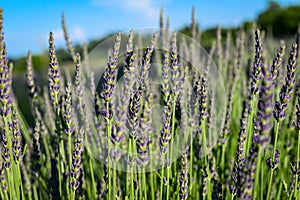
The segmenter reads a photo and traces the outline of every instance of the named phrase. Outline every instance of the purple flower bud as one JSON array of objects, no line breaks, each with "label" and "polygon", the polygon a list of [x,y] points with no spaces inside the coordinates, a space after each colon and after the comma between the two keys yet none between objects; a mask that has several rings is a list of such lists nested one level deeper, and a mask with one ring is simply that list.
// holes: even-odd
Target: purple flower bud
[{"label": "purple flower bud", "polygon": [[149,73],[149,69],[151,65],[151,60],[152,56],[155,46],[158,35],[158,32],[154,32],[156,33],[153,33],[152,38],[149,45],[147,47],[142,60],[142,69],[140,81],[141,86],[142,90],[145,90],[145,88],[148,88],[149,81],[148,78]]},{"label": "purple flower bud", "polygon": [[284,42],[281,42],[280,46],[277,51],[277,53],[273,61],[273,63],[271,67],[271,71],[273,83],[273,84],[277,85],[276,80],[278,76],[278,71],[281,66],[283,61],[282,60],[283,55],[284,57],[285,50],[285,46]]},{"label": "purple flower bud", "polygon": [[0,175],[1,189],[6,192],[7,192],[7,187],[8,189],[7,184],[7,180],[5,170],[5,164],[3,164],[0,169]]},{"label": "purple flower bud", "polygon": [[28,51],[28,53],[26,63],[26,76],[27,86],[29,90],[29,96],[34,99],[37,97],[38,91],[37,89],[35,77],[32,62],[32,55],[30,51]]},{"label": "purple flower bud", "polygon": [[256,43],[255,48],[255,58],[253,64],[253,70],[251,76],[251,91],[252,95],[256,95],[258,93],[259,89],[258,90],[259,81],[261,80],[262,76],[261,72],[263,64],[263,50],[261,38],[260,33],[261,32],[257,29],[255,33],[255,39]]},{"label": "purple flower bud", "polygon": [[8,64],[7,66],[8,63],[6,51],[6,47],[4,43],[1,43],[0,49],[2,50],[0,53],[0,101],[2,105],[1,110],[1,114],[3,117],[7,117],[11,111],[10,108],[13,101],[12,100],[11,81],[11,75],[9,71]]},{"label": "purple flower bud", "polygon": [[140,124],[140,117],[139,119],[140,112],[142,92],[141,88],[137,89],[139,90],[134,91],[134,93],[130,99],[129,103],[128,114],[128,120],[127,120],[129,127],[130,127],[129,132],[130,137],[135,138],[137,135],[137,131]]},{"label": "purple flower bud", "polygon": [[65,101],[63,102],[63,106],[64,110],[63,115],[65,122],[65,132],[67,135],[71,135],[73,133],[73,129],[74,129],[72,125],[73,121],[73,117],[72,102],[72,95],[71,86],[71,82],[68,82],[67,85],[65,93]]},{"label": "purple flower bud", "polygon": [[40,125],[40,121],[37,120],[35,124],[35,127],[33,133],[33,153],[32,157],[33,161],[32,168],[33,172],[37,175],[38,172],[41,166],[41,154],[40,139],[41,129]]},{"label": "purple flower bud", "polygon": [[19,123],[17,117],[17,112],[14,106],[12,109],[12,130],[13,134],[12,145],[12,150],[15,162],[19,162],[21,158],[22,152],[21,139],[21,133],[19,127]]},{"label": "purple flower bud", "polygon": [[188,163],[187,154],[186,150],[183,154],[182,152],[181,161],[181,168],[179,178],[180,187],[179,194],[181,199],[187,199],[188,197],[188,181],[189,183],[188,174]]},{"label": "purple flower bud", "polygon": [[171,62],[170,64],[171,70],[172,92],[175,96],[175,97],[178,96],[180,90],[180,86],[179,84],[180,80],[179,73],[178,56],[177,48],[176,31],[173,31],[172,35],[171,46],[170,58]]},{"label": "purple flower bud", "polygon": [[120,159],[122,155],[122,153],[121,149],[120,149],[116,147],[110,150],[110,157],[114,162],[118,162]]},{"label": "purple flower bud", "polygon": [[166,152],[168,148],[169,142],[170,142],[172,137],[171,128],[171,120],[172,112],[171,108],[172,108],[171,104],[171,100],[170,95],[167,102],[167,105],[164,106],[163,117],[163,126],[161,131],[160,144],[160,148],[162,153],[166,153]]},{"label": "purple flower bud", "polygon": [[275,107],[273,113],[274,118],[279,122],[283,121],[285,119],[286,115],[286,111],[288,107],[288,104],[291,98],[292,92],[293,92],[296,79],[295,80],[296,72],[296,62],[297,48],[297,44],[293,44],[292,47],[292,51],[291,49],[290,55],[287,66],[287,74],[285,79],[285,83],[282,87],[280,92],[279,99],[280,100],[275,103]]},{"label": "purple flower bud", "polygon": [[278,150],[276,150],[275,155],[275,159],[276,160],[272,161],[272,157],[270,156],[266,161],[268,165],[271,169],[276,169],[278,166],[280,161],[279,158],[280,154]]},{"label": "purple flower bud", "polygon": [[9,168],[11,165],[10,152],[8,142],[8,138],[7,134],[6,129],[3,129],[2,132],[2,149],[1,147],[2,153],[2,157],[4,164],[5,168]]},{"label": "purple flower bud", "polygon": [[102,85],[102,91],[99,96],[103,98],[105,102],[110,103],[114,94],[114,87],[116,76],[116,70],[118,63],[118,59],[120,47],[121,39],[121,33],[117,33],[115,41],[114,46],[108,59],[107,66],[104,73],[103,80],[104,78],[104,82]]},{"label": "purple flower bud", "polygon": [[58,109],[60,86],[60,73],[57,60],[56,54],[56,50],[54,45],[54,41],[53,34],[54,33],[50,32],[49,37],[49,68],[48,72],[49,84],[49,95],[52,103],[53,109],[56,111]]},{"label": "purple flower bud", "polygon": [[74,145],[75,147],[74,152],[73,150],[72,161],[71,172],[70,185],[74,191],[75,190],[79,187],[80,182],[79,179],[82,169],[82,162],[83,144],[84,130],[82,127],[78,133],[76,141]]},{"label": "purple flower bud", "polygon": [[75,92],[78,101],[76,106],[80,113],[81,117],[83,117],[85,116],[84,112],[85,110],[85,106],[83,102],[83,87],[82,72],[81,68],[82,68],[81,62],[81,58],[79,54],[77,52],[76,57],[76,61],[74,81],[75,85]]}]

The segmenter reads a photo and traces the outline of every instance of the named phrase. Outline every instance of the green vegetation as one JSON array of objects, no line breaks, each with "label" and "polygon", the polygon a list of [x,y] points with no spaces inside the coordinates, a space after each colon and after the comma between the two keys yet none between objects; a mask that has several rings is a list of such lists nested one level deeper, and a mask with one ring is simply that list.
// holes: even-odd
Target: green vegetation
[{"label": "green vegetation", "polygon": [[[8,61],[2,24],[2,9],[0,9],[0,106],[1,142],[0,175],[0,198],[5,200],[34,199],[226,199],[300,199],[300,101],[299,50],[300,32],[294,36],[294,29],[279,34],[293,34],[285,37],[286,42],[278,40],[274,31],[273,36],[257,28],[256,23],[246,23],[238,29],[224,30],[220,27],[200,33],[197,27],[193,10],[191,27],[183,30],[194,40],[184,41],[176,31],[171,32],[163,26],[151,36],[142,39],[147,45],[146,49],[135,50],[137,35],[132,31],[126,36],[116,33],[113,45],[105,47],[110,50],[104,73],[99,77],[90,65],[82,66],[81,61],[99,42],[94,40],[86,46],[72,45],[63,19],[63,27],[66,41],[67,51],[55,49],[55,37],[50,31],[49,38],[49,51],[42,56],[34,56],[29,52],[26,58]],[[215,69],[211,59],[204,60],[191,41],[197,41],[208,49],[210,57],[217,63],[218,73],[222,78],[222,83],[213,73]],[[121,41],[126,41],[126,55],[120,55]],[[269,10],[285,10],[272,2]],[[152,85],[152,78],[160,77],[160,86]],[[164,51],[157,51],[155,44],[169,47]],[[223,86],[226,92],[219,97],[215,95]],[[162,64],[153,71],[152,61]],[[13,72],[13,67],[20,69],[19,73]],[[194,66],[187,58],[193,60],[198,66]],[[161,13],[161,25],[164,19]],[[118,79],[122,75],[123,83]]]}]

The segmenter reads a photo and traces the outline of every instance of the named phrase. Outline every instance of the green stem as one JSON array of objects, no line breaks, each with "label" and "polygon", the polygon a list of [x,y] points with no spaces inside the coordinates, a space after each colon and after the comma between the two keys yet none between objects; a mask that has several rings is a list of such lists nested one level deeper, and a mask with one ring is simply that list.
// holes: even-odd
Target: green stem
[{"label": "green stem", "polygon": [[14,193],[13,190],[14,192],[14,187],[11,173],[10,168],[6,168],[7,175],[7,179],[9,194],[9,199],[13,199],[14,198],[14,194],[13,196]]},{"label": "green stem", "polygon": [[268,189],[267,194],[267,199],[270,199],[270,197],[272,186],[273,177],[274,169],[271,169],[271,171],[270,176]]},{"label": "green stem", "polygon": [[[176,94],[173,98],[172,111],[172,121],[171,128],[172,140],[170,144],[169,157],[169,161],[170,163],[173,156],[173,146],[175,134],[175,121],[176,103],[177,96]],[[167,166],[167,197],[165,198],[169,199],[170,191],[170,182],[169,180],[171,176],[172,178],[172,173],[171,162],[169,166]],[[176,171],[176,161],[174,164],[174,171]]]},{"label": "green stem", "polygon": [[115,167],[117,166],[114,166],[112,170],[113,170],[113,199],[115,199],[117,195],[116,194],[117,186],[116,181],[117,177],[116,173],[117,175]]},{"label": "green stem", "polygon": [[210,200],[211,200],[212,196],[211,189],[211,175],[209,167],[208,157],[207,153],[208,153],[207,147],[206,134],[206,120],[205,117],[202,121],[202,140],[204,149],[205,163],[207,175],[207,198]]},{"label": "green stem", "polygon": [[92,158],[93,157],[89,156],[89,165],[91,174],[92,188],[92,197],[95,198],[96,198],[96,186],[94,176],[94,172],[92,162]]},{"label": "green stem", "polygon": [[[72,164],[72,146],[71,141],[72,143],[71,138],[71,134],[68,134],[68,151],[69,165],[69,172],[71,172]],[[69,187],[67,187],[67,193],[69,197],[70,193],[71,188]],[[67,185],[69,185],[68,183]]]},{"label": "green stem", "polygon": [[168,166],[167,167],[167,198],[165,199],[169,199],[170,184],[169,180],[170,178],[171,164]]},{"label": "green stem", "polygon": [[[150,179],[151,195],[151,199],[155,199],[155,195],[154,180],[154,173],[150,173]],[[152,155],[152,146],[150,143],[149,147],[150,151],[150,158],[154,157]],[[152,159],[150,159],[150,164],[151,168],[149,169],[153,169],[153,166]]]},{"label": "green stem", "polygon": [[6,190],[5,192],[5,196],[6,200],[9,200],[9,198]]},{"label": "green stem", "polygon": [[34,199],[40,199],[38,198],[37,189],[37,185],[34,185],[33,187],[33,191]]},{"label": "green stem", "polygon": [[[129,172],[131,169],[130,170],[129,165],[126,166],[128,167],[127,170],[128,172],[126,174],[126,194],[128,197],[130,193],[129,186],[130,186],[129,181]],[[131,140],[130,138],[128,145],[128,153],[129,151],[127,159],[129,160],[130,158],[129,154],[131,151]],[[130,194],[131,198],[132,198],[132,197]]]},{"label": "green stem", "polygon": [[138,171],[138,184],[142,187],[138,187],[139,194],[140,198],[142,198],[143,192],[143,185],[141,184],[142,182],[141,178],[142,180],[141,173],[141,168],[139,168]]},{"label": "green stem", "polygon": [[[221,166],[221,171],[224,172],[225,172],[225,155],[226,145],[227,143],[223,144],[222,145],[222,150],[221,161],[220,168]],[[221,179],[224,180],[225,178],[224,177],[225,173],[222,173]]]},{"label": "green stem", "polygon": [[[131,196],[130,194],[131,199],[134,199],[134,178],[133,167],[132,165],[130,170],[131,172]],[[133,147],[133,139],[130,139],[130,143],[132,149]]]},{"label": "green stem", "polygon": [[25,199],[23,187],[21,174],[20,165],[18,161],[17,165],[17,169],[19,176],[19,181],[21,193],[21,199]]},{"label": "green stem", "polygon": [[191,182],[193,175],[193,155],[194,157],[193,152],[193,133],[191,127],[189,132],[190,138],[190,163],[189,167],[190,175],[190,194],[192,194],[193,187],[193,183]]},{"label": "green stem", "polygon": [[59,194],[61,197],[62,193],[62,179],[61,174],[63,173],[63,169],[61,157],[62,153],[61,150],[63,142],[61,133],[60,128],[59,111],[58,107],[57,109],[56,107],[55,116],[55,122],[57,133],[57,138],[58,148],[57,152],[58,151],[57,155],[58,159],[58,170],[59,190]]},{"label": "green stem", "polygon": [[[260,192],[261,199],[263,199],[264,187],[264,170],[262,165],[261,176],[260,182],[261,180],[260,184],[261,188],[260,187],[261,190],[261,194]],[[262,156],[264,159],[265,151],[263,151],[263,152],[263,156]]]},{"label": "green stem", "polygon": [[161,173],[161,180],[160,184],[161,182],[160,189],[160,199],[163,199],[163,185],[164,171],[164,156],[163,158],[162,166]]},{"label": "green stem", "polygon": [[254,198],[252,199],[256,199],[257,194],[259,190],[257,187],[259,187],[259,177],[261,165],[262,155],[260,146],[258,146],[258,154],[256,167],[255,178],[254,185],[254,189],[253,193],[254,192],[253,196]]},{"label": "green stem", "polygon": [[281,195],[282,187],[283,184],[281,183],[279,187],[279,189],[277,193],[277,197],[276,200],[280,200],[281,199]]},{"label": "green stem", "polygon": [[[108,169],[108,200],[110,200],[112,196],[111,177],[111,167],[110,169],[111,161],[110,156],[108,156],[108,167],[107,165]],[[111,146],[110,143],[111,127],[111,121],[109,120],[107,120],[107,124],[106,128],[107,136],[108,152],[108,155],[110,155]],[[108,109],[108,106],[107,107]]]},{"label": "green stem", "polygon": [[[299,165],[300,151],[300,130],[298,130],[298,138],[297,142],[298,140],[297,149],[297,154],[296,167],[297,171],[299,169]],[[294,193],[294,197],[297,198],[298,196],[298,192],[297,188],[298,184],[298,176],[297,174],[295,180]]]},{"label": "green stem", "polygon": [[[271,162],[273,163],[275,158],[276,149],[277,145],[278,135],[280,123],[276,121],[275,124],[275,138],[273,151],[272,158]],[[267,199],[270,199],[270,196],[273,183],[272,184],[273,178],[273,176],[275,168],[271,168],[271,172],[269,182],[268,190],[267,195]]]},{"label": "green stem", "polygon": [[250,149],[252,141],[252,137],[253,131],[252,132],[253,124],[253,117],[254,119],[255,107],[254,109],[256,99],[256,95],[253,95],[253,97],[251,101],[251,110],[249,118],[247,125],[247,130],[246,128],[248,135],[247,141],[246,144],[245,142],[246,146],[244,153],[244,157],[246,156]]},{"label": "green stem", "polygon": [[147,190],[146,179],[146,175],[145,168],[143,168],[143,185],[144,195],[144,199],[147,200]]}]

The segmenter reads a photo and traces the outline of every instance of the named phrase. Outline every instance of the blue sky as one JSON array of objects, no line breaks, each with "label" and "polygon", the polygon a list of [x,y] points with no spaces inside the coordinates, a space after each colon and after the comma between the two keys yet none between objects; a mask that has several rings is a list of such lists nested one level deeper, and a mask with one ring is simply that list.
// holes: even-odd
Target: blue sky
[{"label": "blue sky", "polygon": [[[11,0],[0,0],[0,6],[4,11],[4,24],[5,38],[8,49],[8,53],[10,57],[24,56],[29,49],[36,53],[38,53],[47,48],[47,36],[49,31],[53,31],[56,41],[56,46],[60,46],[64,45],[63,36],[61,28],[61,13],[65,11],[67,26],[73,43],[81,43],[103,36],[108,33],[146,27],[157,27],[159,23],[159,10],[163,6],[165,15],[170,16],[171,29],[178,29],[183,26],[190,24],[191,18],[191,10],[194,5],[196,9],[196,19],[202,29],[212,27],[218,24],[222,26],[232,26],[237,25],[246,20],[255,19],[256,15],[268,6],[268,0],[163,0],[65,0],[61,1],[55,0]],[[278,0],[277,2],[284,6],[295,4],[300,5],[300,0]]]}]

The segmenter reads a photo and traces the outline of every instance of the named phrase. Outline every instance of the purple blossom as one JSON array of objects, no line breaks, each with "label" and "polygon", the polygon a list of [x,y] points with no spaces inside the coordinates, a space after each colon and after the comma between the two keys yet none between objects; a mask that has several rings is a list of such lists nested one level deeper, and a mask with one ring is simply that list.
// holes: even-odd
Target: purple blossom
[{"label": "purple blossom", "polygon": [[179,178],[180,187],[179,191],[180,199],[184,200],[188,198],[188,186],[189,182],[188,175],[188,158],[187,153],[186,151],[182,153],[181,160],[181,168]]},{"label": "purple blossom", "polygon": [[17,112],[15,107],[12,107],[12,131],[13,135],[12,144],[12,149],[14,160],[15,162],[19,162],[21,158],[22,152],[22,148],[21,141],[22,137],[19,126],[19,122],[17,116]]},{"label": "purple blossom", "polygon": [[50,32],[49,37],[49,68],[48,72],[49,80],[49,94],[52,104],[54,110],[58,109],[59,98],[60,86],[60,71],[58,65],[57,59],[55,46],[54,45],[54,41],[53,34],[54,33]]},{"label": "purple blossom", "polygon": [[180,91],[180,87],[179,83],[180,81],[179,72],[178,57],[177,46],[176,31],[173,31],[172,36],[171,44],[170,59],[171,74],[172,88],[172,93],[173,93],[175,97],[177,97]]},{"label": "purple blossom", "polygon": [[131,138],[136,138],[139,125],[140,125],[140,120],[139,116],[140,116],[141,101],[142,95],[142,91],[140,87],[138,90],[134,91],[134,92],[131,98],[130,98],[128,110],[128,118],[127,122],[129,126],[129,134]]},{"label": "purple blossom", "polygon": [[30,51],[28,51],[28,53],[26,63],[26,76],[27,86],[29,90],[29,96],[33,98],[34,100],[37,97],[38,91],[35,78],[33,67],[32,60],[32,55]]},{"label": "purple blossom", "polygon": [[41,151],[40,142],[41,128],[41,124],[39,120],[37,120],[35,124],[34,130],[33,133],[33,152],[32,159],[33,159],[32,170],[36,176],[41,166]]},{"label": "purple blossom", "polygon": [[279,122],[283,121],[286,117],[286,113],[285,113],[288,107],[288,104],[291,98],[292,93],[294,89],[294,87],[296,80],[296,60],[297,48],[297,44],[293,44],[292,47],[292,51],[291,49],[290,55],[287,66],[287,74],[285,79],[285,83],[282,87],[279,95],[279,99],[280,100],[275,103],[275,107],[273,113],[274,118]]},{"label": "purple blossom", "polygon": [[104,100],[106,107],[104,108],[103,115],[109,119],[113,118],[112,117],[112,101],[114,97],[115,87],[115,82],[117,71],[118,60],[120,47],[121,41],[121,32],[116,35],[114,46],[109,56],[106,68],[103,77],[104,81],[102,85],[102,90],[100,93],[100,97]]},{"label": "purple blossom", "polygon": [[75,128],[72,127],[73,119],[72,100],[71,82],[67,82],[67,86],[65,90],[66,94],[65,95],[65,101],[63,103],[64,111],[63,115],[65,122],[66,127],[65,128],[65,132],[67,135],[71,135],[73,133],[73,129]]},{"label": "purple blossom", "polygon": [[276,150],[275,154],[275,158],[274,156],[275,160],[273,162],[271,157],[269,157],[266,161],[268,165],[271,169],[276,169],[278,167],[280,160],[279,161],[280,154],[278,150]]},{"label": "purple blossom", "polygon": [[260,31],[257,29],[255,32],[255,39],[256,43],[255,48],[255,58],[253,64],[253,70],[251,76],[252,81],[251,82],[251,91],[252,95],[256,95],[258,93],[259,89],[259,81],[261,80],[262,76],[261,69],[262,71],[263,61],[263,50],[261,38]]},{"label": "purple blossom", "polygon": [[74,145],[75,147],[74,152],[73,150],[72,161],[71,171],[70,186],[71,186],[73,190],[75,190],[79,187],[80,183],[80,181],[79,179],[83,169],[82,168],[82,162],[83,146],[84,130],[85,129],[81,128],[77,135],[76,141]]}]

